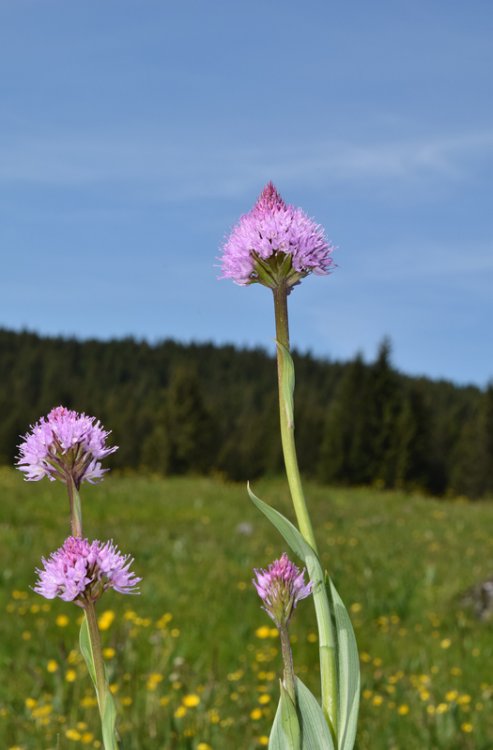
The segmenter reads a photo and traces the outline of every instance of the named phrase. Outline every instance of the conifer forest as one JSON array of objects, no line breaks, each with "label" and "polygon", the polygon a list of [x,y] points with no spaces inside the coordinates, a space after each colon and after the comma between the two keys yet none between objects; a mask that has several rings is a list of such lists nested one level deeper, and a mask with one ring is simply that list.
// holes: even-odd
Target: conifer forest
[{"label": "conifer forest", "polygon": [[[107,341],[46,337],[31,333],[0,329],[0,464],[13,464],[21,434],[42,415],[58,404],[91,414],[97,414],[120,448],[108,463],[114,469],[143,471],[164,475],[195,475],[210,474],[236,481],[276,475],[282,472],[282,455],[279,437],[276,370],[274,358],[261,349],[246,349],[202,343],[181,344],[169,339],[154,345],[130,338]],[[400,374],[392,365],[390,344],[384,339],[373,361],[367,364],[360,356],[346,363],[319,359],[308,353],[294,353],[297,377],[295,406],[303,418],[295,421],[300,463],[304,475],[323,484],[367,486],[413,490],[440,496],[465,496],[472,499],[493,496],[493,381],[484,389]]]}]

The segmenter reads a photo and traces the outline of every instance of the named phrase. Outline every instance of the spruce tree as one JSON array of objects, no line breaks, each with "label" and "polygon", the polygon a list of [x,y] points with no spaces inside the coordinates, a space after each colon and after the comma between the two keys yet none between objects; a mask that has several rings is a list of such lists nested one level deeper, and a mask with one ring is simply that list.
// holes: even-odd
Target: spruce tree
[{"label": "spruce tree", "polygon": [[493,381],[490,381],[486,389],[483,399],[483,423],[484,453],[485,493],[493,499]]},{"label": "spruce tree", "polygon": [[393,369],[390,362],[391,346],[389,339],[384,339],[380,345],[376,359],[370,369],[369,408],[369,422],[366,448],[370,465],[369,472],[371,481],[387,488],[395,486],[396,476],[396,435],[398,415],[401,409],[401,389],[397,373]]},{"label": "spruce tree", "polygon": [[169,471],[174,474],[199,473],[207,473],[213,464],[216,449],[215,442],[215,430],[212,417],[205,404],[199,381],[197,375],[190,370],[179,366],[173,373],[167,393],[165,405],[167,437],[169,444]]},{"label": "spruce tree", "polygon": [[493,493],[493,384],[490,383],[483,394],[474,413],[464,424],[454,452],[454,462],[450,482],[450,489],[453,494],[464,495],[474,499]]},{"label": "spruce tree", "polygon": [[407,387],[396,422],[394,445],[394,452],[395,470],[394,483],[396,487],[408,489],[429,489],[430,481],[430,469],[429,456],[431,440],[430,425],[430,417],[420,390],[412,383]]},{"label": "spruce tree", "polygon": [[318,472],[319,479],[324,482],[364,484],[371,480],[371,465],[368,461],[367,445],[370,420],[369,403],[369,372],[359,354],[348,366],[339,384],[333,401],[328,408],[323,440],[321,445]]}]

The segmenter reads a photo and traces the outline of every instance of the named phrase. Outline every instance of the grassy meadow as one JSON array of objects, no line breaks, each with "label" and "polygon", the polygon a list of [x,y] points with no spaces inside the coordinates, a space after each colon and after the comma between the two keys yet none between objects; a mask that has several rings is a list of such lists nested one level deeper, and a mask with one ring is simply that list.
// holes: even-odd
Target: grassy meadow
[{"label": "grassy meadow", "polygon": [[[140,596],[122,596],[110,591],[98,604],[106,662],[119,711],[119,724],[124,750],[254,750],[265,746],[277,701],[280,658],[277,638],[251,584],[252,567],[264,567],[285,549],[281,539],[250,503],[244,487],[210,479],[165,479],[113,476],[97,487],[83,487],[84,533],[91,538],[113,538],[123,552],[135,556],[134,572],[143,577]],[[462,602],[463,591],[493,574],[493,504],[439,501],[367,489],[343,490],[308,484],[306,490],[323,558],[353,618],[361,655],[362,689],[358,750],[485,750],[493,747],[493,623],[479,620]],[[100,747],[98,718],[91,685],[78,651],[78,607],[58,601],[49,602],[30,591],[39,559],[55,550],[68,534],[68,505],[63,486],[45,481],[26,484],[18,472],[4,469],[0,474],[2,509],[0,531],[2,634],[0,642],[0,747],[10,750],[58,750]],[[301,601],[292,624],[295,668],[306,683],[317,692],[317,640],[311,601]],[[286,484],[280,480],[263,480],[253,487],[259,496],[291,517]]]}]

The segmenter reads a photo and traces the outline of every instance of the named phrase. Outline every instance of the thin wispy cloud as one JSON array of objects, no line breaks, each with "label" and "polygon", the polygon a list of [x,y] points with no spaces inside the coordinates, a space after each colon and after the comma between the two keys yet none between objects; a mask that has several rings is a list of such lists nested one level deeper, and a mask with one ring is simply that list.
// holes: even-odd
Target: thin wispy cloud
[{"label": "thin wispy cloud", "polygon": [[456,180],[467,179],[479,164],[484,165],[493,155],[493,132],[470,132],[461,134],[377,142],[361,143],[325,140],[307,145],[303,143],[267,143],[262,147],[239,147],[212,143],[209,150],[199,149],[188,140],[174,141],[144,133],[118,137],[114,134],[91,136],[64,135],[5,139],[0,147],[0,184],[25,183],[55,187],[87,186],[108,182],[119,182],[124,189],[130,184],[148,185],[165,200],[184,200],[205,197],[229,197],[256,190],[260,182],[272,175],[287,182],[297,181],[315,183],[322,181],[340,182],[397,180],[403,183],[425,176]]},{"label": "thin wispy cloud", "polygon": [[447,283],[452,277],[465,279],[473,274],[479,282],[492,283],[488,275],[493,273],[493,238],[491,243],[478,242],[458,243],[432,242],[421,239],[412,244],[403,241],[401,237],[396,237],[395,242],[378,247],[378,265],[375,264],[374,254],[370,253],[370,258],[365,254],[359,255],[357,260],[359,283],[390,280],[392,282],[402,281],[442,279]]}]

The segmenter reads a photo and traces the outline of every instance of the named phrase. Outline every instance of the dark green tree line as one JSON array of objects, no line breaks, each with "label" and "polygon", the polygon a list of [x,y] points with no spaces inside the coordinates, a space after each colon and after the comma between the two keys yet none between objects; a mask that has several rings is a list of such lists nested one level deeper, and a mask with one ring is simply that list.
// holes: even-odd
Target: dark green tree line
[{"label": "dark green tree line", "polygon": [[[169,474],[218,473],[236,481],[282,471],[282,455],[279,441],[275,360],[261,349],[246,350],[206,343],[185,345],[169,340],[153,345],[130,338],[108,342],[44,337],[28,332],[18,333],[0,329],[0,463],[12,464],[21,433],[59,403],[99,417],[121,449],[111,458],[111,466]],[[360,356],[345,364],[320,360],[308,354],[294,353],[297,381],[295,425],[300,464],[304,474],[323,482],[418,489],[438,494],[451,493],[479,497],[493,495],[493,384],[483,391],[475,387],[458,387],[449,382],[403,376],[392,367],[390,345],[384,340],[373,363],[366,364]]]}]

